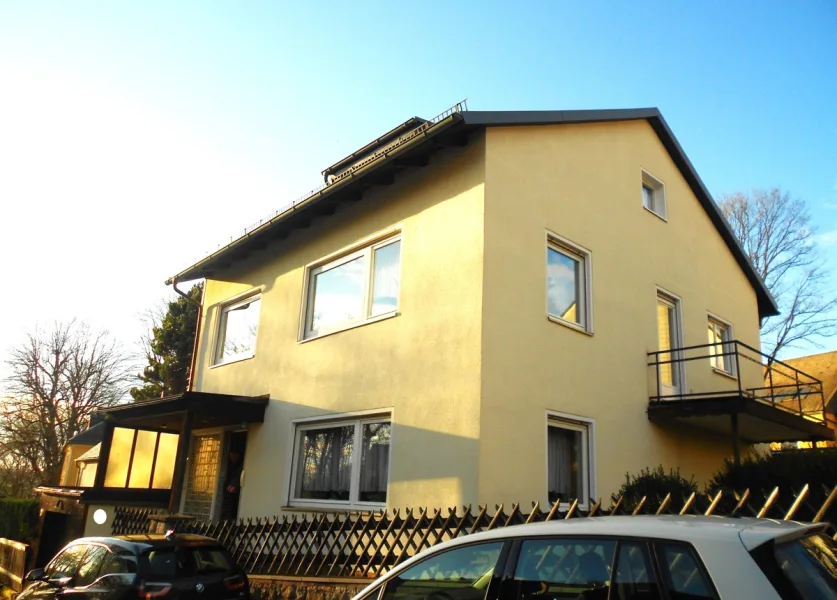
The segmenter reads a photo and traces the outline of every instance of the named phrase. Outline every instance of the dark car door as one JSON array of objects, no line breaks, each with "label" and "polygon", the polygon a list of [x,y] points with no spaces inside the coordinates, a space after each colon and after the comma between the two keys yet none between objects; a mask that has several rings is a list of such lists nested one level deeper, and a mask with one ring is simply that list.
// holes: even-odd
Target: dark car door
[{"label": "dark car door", "polygon": [[89,548],[84,544],[77,544],[68,547],[57,554],[44,569],[45,580],[31,582],[19,596],[19,600],[53,600],[61,589],[54,581],[66,577],[74,577],[84,555]]},{"label": "dark car door", "polygon": [[123,549],[100,546],[94,546],[84,555],[72,587],[62,591],[58,600],[118,600],[129,594],[136,596],[137,558],[132,552]]}]

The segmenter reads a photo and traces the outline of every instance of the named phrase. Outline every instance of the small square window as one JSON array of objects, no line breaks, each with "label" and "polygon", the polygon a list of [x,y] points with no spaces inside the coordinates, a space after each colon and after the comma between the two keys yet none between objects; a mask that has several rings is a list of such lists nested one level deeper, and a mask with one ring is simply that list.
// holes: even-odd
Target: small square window
[{"label": "small square window", "polygon": [[548,423],[547,438],[548,498],[550,503],[560,502],[565,503],[578,499],[581,504],[588,502],[592,486],[590,458],[590,424],[586,422],[550,417]]},{"label": "small square window", "polygon": [[734,374],[734,350],[732,342],[733,338],[731,325],[716,318],[708,317],[708,347],[711,367],[729,374]]},{"label": "small square window", "polygon": [[348,505],[363,504],[386,504],[387,494],[391,423],[389,419],[357,420],[298,426],[295,451],[296,461],[292,485],[291,502],[304,504],[319,503]]},{"label": "small square window", "polygon": [[259,319],[261,295],[255,295],[234,303],[229,304],[221,309],[220,323],[215,355],[215,365],[222,364],[254,356]]},{"label": "small square window", "polygon": [[547,310],[550,317],[561,322],[570,324],[592,333],[591,304],[590,291],[591,263],[590,252],[563,240],[550,239],[547,248]]},{"label": "small square window", "polygon": [[643,207],[664,219],[667,218],[665,191],[665,187],[663,183],[643,170],[642,175],[642,199]]}]

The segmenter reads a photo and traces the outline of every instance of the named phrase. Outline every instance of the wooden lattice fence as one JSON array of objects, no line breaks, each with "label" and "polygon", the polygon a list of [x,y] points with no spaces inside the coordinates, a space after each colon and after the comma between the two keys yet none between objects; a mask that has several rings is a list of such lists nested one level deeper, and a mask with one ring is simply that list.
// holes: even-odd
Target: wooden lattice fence
[{"label": "wooden lattice fence", "polygon": [[[485,505],[473,512],[470,506],[461,509],[414,509],[367,513],[351,512],[324,514],[320,513],[216,522],[194,521],[184,526],[181,532],[201,534],[217,538],[249,573],[261,575],[287,575],[311,577],[343,577],[370,578],[378,576],[410,557],[441,542],[475,533],[518,524],[598,516],[661,514],[756,517],[829,523],[832,536],[837,530],[837,509],[831,508],[837,496],[837,486],[813,494],[807,485],[797,493],[781,495],[778,487],[769,493],[719,492],[712,496],[693,494],[684,501],[675,502],[669,494],[661,502],[643,498],[632,504],[614,497],[606,508],[600,501],[592,503],[588,510],[582,510],[577,500],[569,505],[555,505],[544,511],[537,502],[527,513],[516,503],[507,511],[501,503],[491,514]],[[150,509],[118,507],[113,524],[114,535],[148,532]]]}]

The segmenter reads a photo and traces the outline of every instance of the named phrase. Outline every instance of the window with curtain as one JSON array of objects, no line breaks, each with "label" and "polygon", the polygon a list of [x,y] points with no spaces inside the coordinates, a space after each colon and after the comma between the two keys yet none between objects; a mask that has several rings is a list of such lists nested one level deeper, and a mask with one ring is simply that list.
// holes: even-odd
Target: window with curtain
[{"label": "window with curtain", "polygon": [[293,486],[292,502],[305,503],[315,502],[348,504],[363,503],[385,504],[387,497],[388,473],[391,426],[389,420],[376,419],[298,426],[296,440],[296,461]]},{"label": "window with curtain", "polygon": [[309,272],[305,308],[305,324],[304,337],[309,338],[340,330],[373,319],[396,313],[398,308],[401,272],[401,237],[393,237],[345,255],[328,263],[311,268]]},{"label": "window with curtain", "polygon": [[550,503],[560,502],[565,503],[578,499],[581,504],[588,501],[590,492],[589,424],[578,421],[550,419],[548,425],[547,452],[548,480],[548,498]]}]

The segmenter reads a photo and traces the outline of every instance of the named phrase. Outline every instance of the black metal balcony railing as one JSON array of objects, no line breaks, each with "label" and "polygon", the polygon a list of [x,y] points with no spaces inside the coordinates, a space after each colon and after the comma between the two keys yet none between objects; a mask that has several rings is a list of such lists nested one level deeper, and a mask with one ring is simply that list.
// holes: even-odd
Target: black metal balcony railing
[{"label": "black metal balcony railing", "polygon": [[[759,402],[813,421],[825,422],[825,408],[822,381],[777,359],[773,358],[738,340],[726,342],[704,344],[648,353],[649,360],[648,365],[656,370],[656,395],[649,397],[652,404],[670,401],[697,400],[701,399],[744,398]],[[709,367],[736,380],[723,383],[721,379],[703,390],[685,393],[686,388],[682,383],[686,365],[695,361],[705,361]],[[756,381],[760,381],[762,385],[745,385]],[[666,381],[672,382],[670,386],[666,386]],[[676,385],[679,376],[681,385]]]}]

